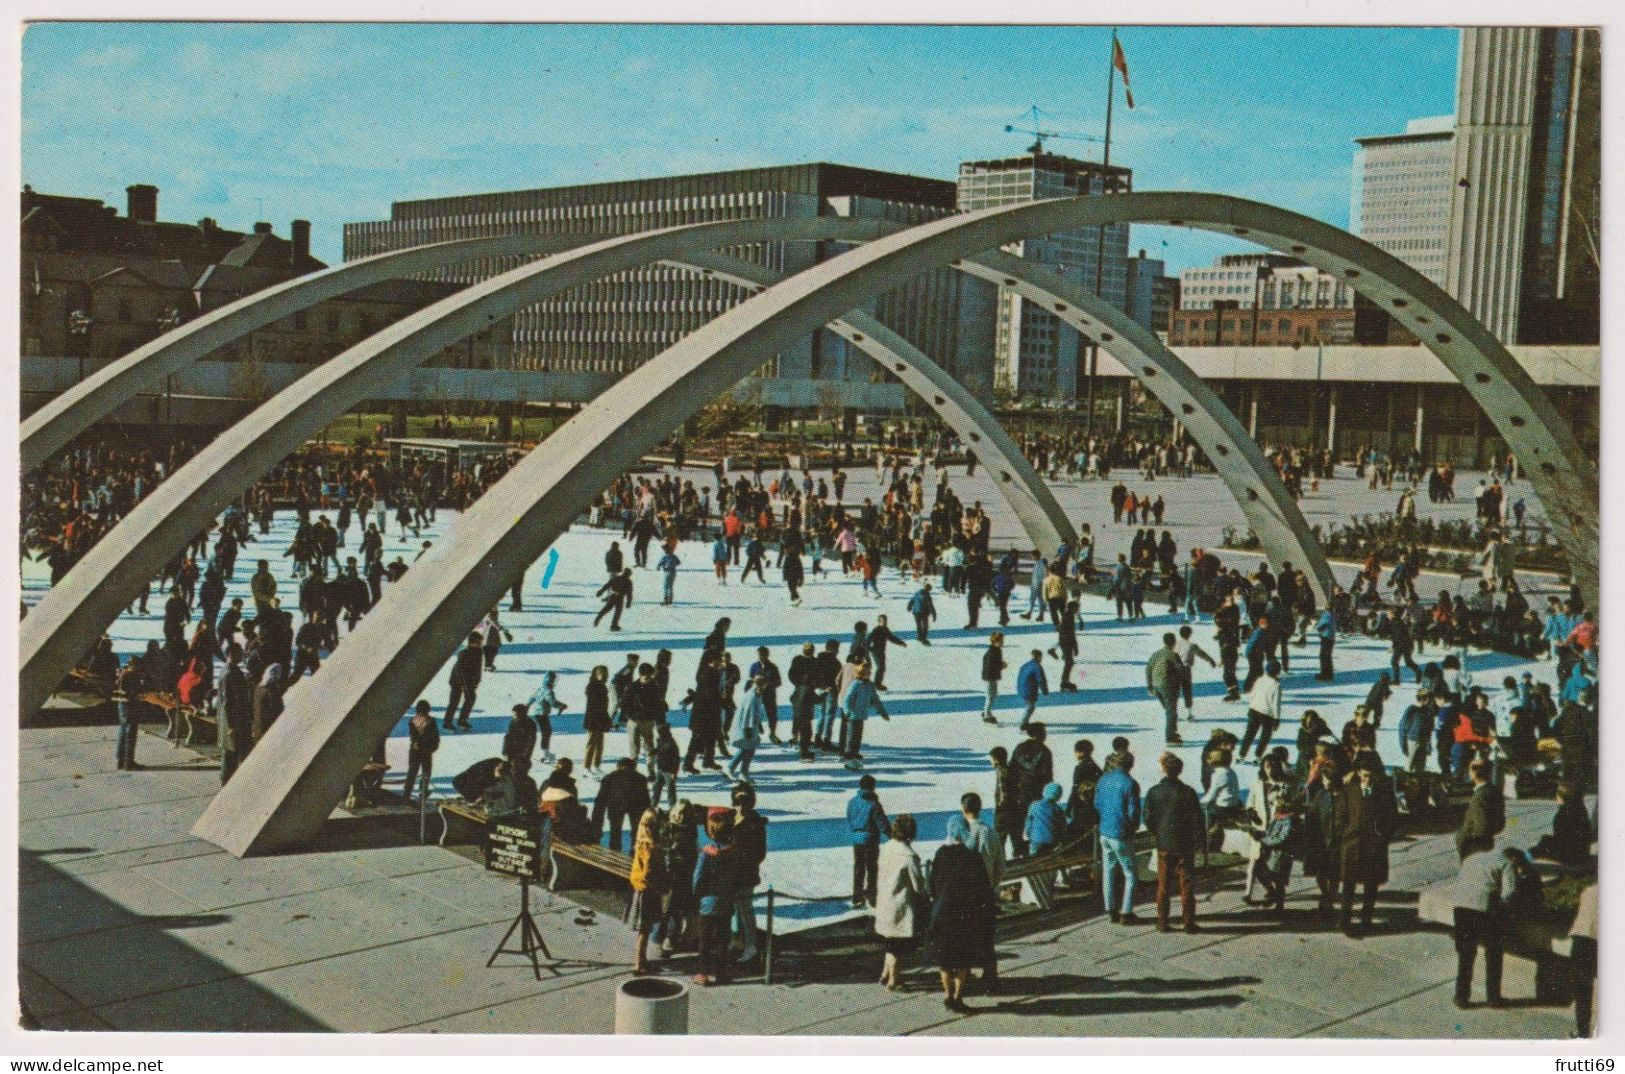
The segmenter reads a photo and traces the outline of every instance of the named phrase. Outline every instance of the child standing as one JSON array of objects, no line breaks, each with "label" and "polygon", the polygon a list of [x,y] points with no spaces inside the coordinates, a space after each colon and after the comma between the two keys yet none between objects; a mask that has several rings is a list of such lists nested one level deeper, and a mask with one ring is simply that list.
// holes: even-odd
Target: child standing
[{"label": "child standing", "polygon": [[658,802],[662,792],[666,793],[669,805],[675,805],[678,775],[681,762],[681,752],[670,727],[662,721],[657,726],[657,742],[655,762],[655,775],[652,800]]},{"label": "child standing", "polygon": [[725,807],[713,807],[707,812],[706,831],[710,841],[701,849],[694,873],[693,894],[698,903],[700,919],[699,952],[700,960],[699,971],[692,979],[696,985],[707,986],[728,983],[730,924],[737,894],[736,859],[732,845],[733,811]]}]

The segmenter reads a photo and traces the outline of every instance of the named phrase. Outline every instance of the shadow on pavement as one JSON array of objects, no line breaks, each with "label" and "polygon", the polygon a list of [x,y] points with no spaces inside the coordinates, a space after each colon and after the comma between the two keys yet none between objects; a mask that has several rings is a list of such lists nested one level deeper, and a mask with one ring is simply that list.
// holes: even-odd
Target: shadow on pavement
[{"label": "shadow on pavement", "polygon": [[169,976],[191,982],[187,988],[211,982],[227,982],[226,991],[184,1006],[184,1019],[161,994],[153,997],[155,1014],[137,1028],[146,1031],[237,1031],[326,1032],[330,1027],[172,935],[172,931],[216,925],[231,920],[228,914],[141,915],[117,905],[26,849],[20,853],[24,866],[50,883],[27,883],[19,888],[19,966],[33,972],[20,974],[21,999],[27,1014],[25,1029],[86,1028],[86,1008],[75,1005],[64,1007],[60,997],[38,988],[38,978],[57,984],[30,964],[28,949],[32,923],[44,923],[60,915],[71,915],[74,921],[97,921],[96,931],[57,937],[49,942],[55,949],[68,942],[82,948],[83,962],[107,964],[109,972],[117,972],[118,959],[109,962],[108,929],[120,929],[119,940],[131,957],[122,971],[139,976],[142,965],[157,964],[184,970]]}]

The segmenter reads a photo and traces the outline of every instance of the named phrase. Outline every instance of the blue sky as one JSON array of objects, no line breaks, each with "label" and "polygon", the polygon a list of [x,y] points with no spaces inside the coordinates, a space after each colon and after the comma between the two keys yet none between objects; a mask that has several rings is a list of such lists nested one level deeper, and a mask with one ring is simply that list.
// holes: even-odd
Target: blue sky
[{"label": "blue sky", "polygon": [[[312,219],[317,256],[340,260],[343,222],[386,218],[391,200],[818,160],[953,179],[960,160],[1020,153],[1030,139],[1002,131],[1036,103],[1054,128],[1098,134],[1103,123],[1109,30],[1101,27],[753,27],[58,23],[33,25],[24,38],[22,172],[36,190],[102,198],[123,207],[125,185],[155,182],[164,219],[195,220],[208,214],[237,229],[266,218],[284,235],[290,218]],[[1127,27],[1121,31],[1138,107],[1114,113],[1113,161],[1134,167],[1136,189],[1201,189],[1258,198],[1346,226],[1354,137],[1402,130],[1407,119],[1452,111],[1458,34],[1450,29]],[[1184,268],[1235,247],[1232,241],[1174,229],[1137,228],[1132,241]],[[1057,141],[1051,150],[1098,159],[1098,144]]]}]

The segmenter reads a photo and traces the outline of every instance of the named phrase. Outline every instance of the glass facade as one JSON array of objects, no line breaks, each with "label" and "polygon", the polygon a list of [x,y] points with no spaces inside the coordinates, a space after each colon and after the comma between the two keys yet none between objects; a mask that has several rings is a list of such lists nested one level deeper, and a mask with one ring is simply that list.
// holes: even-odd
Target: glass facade
[{"label": "glass facade", "polygon": [[[999,388],[1023,396],[1070,399],[1077,395],[1084,342],[1078,333],[1050,312],[1028,303],[1013,291],[1001,288],[996,308],[994,371]],[[1132,190],[1132,170],[1048,154],[1038,154],[1000,160],[973,161],[960,164],[957,207],[963,212],[1049,199]],[[1085,228],[1028,239],[1008,249],[1094,291],[1099,267],[1099,293],[1116,308],[1127,309],[1129,296],[1129,225],[1125,223],[1098,228]]]},{"label": "glass facade", "polygon": [[[683,224],[738,219],[853,215],[916,224],[954,212],[954,185],[948,182],[828,164],[809,164],[394,203],[390,220],[345,224],[345,261],[428,243],[517,232],[622,234]],[[516,368],[625,373],[750,296],[744,287],[670,266],[650,265],[599,280],[519,311],[514,317],[513,348]],[[947,269],[922,276],[868,304],[871,312],[942,365],[955,371],[959,272]],[[772,376],[862,379],[881,373],[834,334],[820,331],[765,363]],[[723,251],[788,275],[844,250],[835,243],[768,243]],[[526,258],[481,259],[434,271],[432,279],[467,285],[515,268]]]}]

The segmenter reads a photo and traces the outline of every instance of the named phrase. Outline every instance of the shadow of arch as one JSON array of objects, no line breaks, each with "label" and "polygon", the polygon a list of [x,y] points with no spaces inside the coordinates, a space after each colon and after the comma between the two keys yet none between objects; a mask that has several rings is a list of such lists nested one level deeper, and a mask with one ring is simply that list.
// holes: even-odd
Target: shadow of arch
[{"label": "shadow of arch", "polygon": [[[1420,292],[1429,317],[1439,317],[1472,340],[1470,347],[1453,347],[1446,337],[1434,349],[1454,372],[1476,372],[1501,391],[1527,404],[1534,418],[1516,431],[1540,430],[1539,438],[1519,442],[1569,463],[1581,490],[1585,463],[1565,426],[1509,354],[1466,311],[1408,267],[1344,232],[1283,210],[1219,195],[1140,193],[1038,202],[947,217],[871,241],[800,273],[709,322],[615,384],[521,462],[467,513],[456,543],[440,549],[433,570],[412,571],[385,599],[419,611],[411,622],[369,615],[330,660],[320,693],[301,682],[288,692],[288,710],[244,765],[250,776],[227,783],[193,830],[237,855],[295,845],[314,835],[357,770],[464,634],[503,593],[512,577],[558,537],[587,501],[710,399],[749,373],[768,354],[918,274],[1031,235],[1128,220],[1157,221],[1229,230],[1267,246],[1283,247],[1354,279],[1369,270],[1364,287],[1380,299]],[[703,228],[712,239],[729,225],[702,225],[606,242],[485,282],[373,337],[333,363],[366,364],[366,358],[418,343],[454,338],[517,290],[533,302],[536,275],[552,272],[562,288],[577,283],[584,267],[602,276],[640,255],[647,261],[680,255]],[[1580,498],[1572,506],[1591,515],[1591,545],[1578,525],[1570,555],[1594,554],[1596,507]],[[1555,498],[1569,487],[1546,480],[1536,491]],[[702,243],[707,249],[742,240],[723,238]],[[1506,418],[1509,403],[1487,399]]]}]

